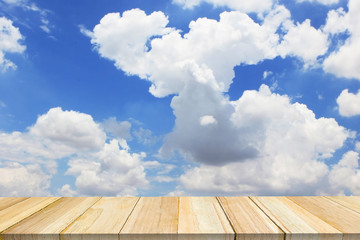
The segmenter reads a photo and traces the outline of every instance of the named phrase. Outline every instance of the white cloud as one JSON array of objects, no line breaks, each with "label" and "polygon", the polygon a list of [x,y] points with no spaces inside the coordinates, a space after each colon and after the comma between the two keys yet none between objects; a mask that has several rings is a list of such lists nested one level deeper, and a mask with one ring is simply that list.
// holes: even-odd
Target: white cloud
[{"label": "white cloud", "polygon": [[167,176],[162,176],[160,175],[155,177],[155,181],[162,183],[164,182],[167,183],[175,181],[177,179]]},{"label": "white cloud", "polygon": [[119,13],[110,13],[104,16],[98,25],[94,28],[91,41],[101,56],[115,61],[115,65],[130,74],[138,74],[144,77],[148,74],[143,68],[146,67],[143,58],[148,49],[146,45],[149,38],[153,36],[162,36],[170,32],[171,29],[165,27],[169,21],[162,12],[155,12],[147,16],[142,10],[134,9],[129,11],[125,11],[121,17]]},{"label": "white cloud", "polygon": [[355,150],[358,152],[360,152],[360,142],[358,142],[360,141],[356,142],[355,146]]},{"label": "white cloud", "polygon": [[100,128],[99,124],[95,123],[90,115],[73,111],[63,111],[60,107],[49,109],[46,114],[39,116],[34,126],[29,129],[29,133],[30,135],[46,139],[54,142],[58,142],[74,148],[84,150],[101,148],[106,138],[105,134]]},{"label": "white cloud", "polygon": [[67,197],[72,197],[77,196],[77,192],[73,190],[69,184],[67,184],[63,185],[59,190],[58,188],[57,194],[58,196]]},{"label": "white cloud", "polygon": [[26,165],[14,162],[4,162],[3,164],[0,160],[0,196],[4,197],[15,196],[13,197],[36,196],[45,196],[49,195],[48,189],[50,185],[50,180],[51,176],[44,173],[40,166],[37,164],[26,164]]},{"label": "white cloud", "polygon": [[183,6],[183,8],[188,9],[192,9],[197,6],[198,6],[203,3],[208,3],[213,5],[216,7],[226,7],[230,9],[248,13],[252,12],[261,13],[268,11],[270,11],[275,1],[271,0],[254,0],[250,1],[246,0],[173,0],[173,3]]},{"label": "white cloud", "polygon": [[273,73],[272,71],[264,71],[263,74],[263,78],[264,80],[270,76],[274,74]]},{"label": "white cloud", "polygon": [[350,152],[345,153],[340,161],[332,167],[332,169],[329,175],[329,181],[334,191],[336,191],[336,194],[344,194],[344,190],[350,191],[354,195],[360,195],[360,180],[359,157],[359,153],[352,151],[348,151]]},{"label": "white cloud", "polygon": [[[338,125],[334,119],[320,118],[316,119],[314,113],[303,104],[291,103],[289,97],[271,93],[267,86],[263,85],[259,91],[245,91],[240,99],[232,103],[235,109],[231,116],[232,125],[222,145],[218,145],[218,149],[228,145],[238,148],[238,152],[246,145],[255,149],[257,154],[251,158],[235,159],[220,166],[212,166],[210,161],[203,160],[200,166],[188,170],[179,178],[184,190],[191,194],[296,194],[316,194],[322,187],[321,183],[325,181],[329,170],[327,165],[320,159],[329,157],[343,145],[349,134],[344,128]],[[198,143],[194,141],[188,144],[193,146],[192,152],[196,151]],[[226,156],[226,152],[222,157],[216,161],[222,161]],[[236,142],[229,140],[238,138]],[[238,144],[241,139],[243,144]],[[218,137],[221,135],[212,135]]]},{"label": "white cloud", "polygon": [[21,44],[23,37],[20,32],[18,28],[14,27],[12,21],[4,17],[0,17],[0,70],[5,71],[11,68],[15,70],[17,66],[12,62],[9,59],[5,58],[6,53],[22,53],[24,52],[26,48],[25,46]]},{"label": "white cloud", "polygon": [[137,188],[144,188],[148,183],[141,160],[146,156],[144,153],[138,154],[135,153],[131,154],[128,149],[121,149],[118,140],[113,139],[109,143],[105,144],[102,150],[94,155],[92,159],[72,159],[69,163],[70,168],[67,170],[67,174],[75,176],[76,180],[75,184],[77,188],[77,192],[81,195],[95,195],[110,196],[117,195],[121,196],[128,195],[137,195]]},{"label": "white cloud", "polygon": [[312,3],[316,3],[326,5],[331,5],[339,3],[339,0],[296,0],[297,3],[308,2]]},{"label": "white cloud", "polygon": [[348,7],[349,11],[345,14],[342,8],[335,11],[331,11],[329,12],[326,25],[324,27],[324,31],[327,31],[333,34],[335,34],[347,31],[350,36],[345,42],[338,50],[330,54],[328,58],[325,59],[323,66],[324,71],[331,73],[339,77],[350,78],[354,78],[360,80],[360,31],[358,25],[360,21],[360,16],[358,13],[360,10],[360,1],[354,0],[349,0]]},{"label": "white cloud", "polygon": [[[280,55],[284,57],[291,55],[300,58],[307,66],[316,62],[318,57],[326,53],[328,47],[327,34],[311,26],[310,21],[306,20],[300,24],[294,25],[290,19],[290,12],[284,6],[277,6],[264,17],[261,24],[255,22],[246,14],[239,12],[223,12],[218,21],[206,18],[200,18],[189,24],[189,32],[181,35],[178,30],[166,28],[167,20],[164,14],[158,12],[148,15],[137,9],[125,12],[121,18],[119,14],[107,14],[88,36],[101,56],[114,61],[116,67],[126,72],[150,81],[152,85],[149,90],[154,96],[159,97],[175,94],[170,104],[176,119],[173,131],[166,136],[160,151],[161,157],[170,157],[172,152],[179,151],[186,160],[197,162],[200,166],[187,170],[180,178],[181,185],[177,192],[204,193],[212,194],[219,193],[239,194],[254,193],[274,193],[317,192],[322,182],[326,180],[329,169],[323,161],[340,148],[349,136],[348,131],[337,124],[334,119],[316,118],[314,113],[303,104],[292,103],[289,97],[271,93],[270,88],[263,84],[259,91],[246,91],[238,101],[232,101],[223,93],[228,91],[234,75],[233,66],[256,64],[266,59],[272,59]],[[143,22],[158,22],[143,32]],[[134,31],[141,33],[138,37]],[[154,20],[155,13],[158,19]]]},{"label": "white cloud", "polygon": [[3,0],[4,2],[8,4],[19,5],[23,4],[27,1],[25,0]]},{"label": "white cloud", "polygon": [[18,7],[21,8],[26,11],[30,11],[38,13],[40,16],[40,20],[42,24],[42,25],[39,26],[43,31],[49,34],[51,31],[51,30],[53,27],[50,23],[47,17],[50,11],[45,9],[40,8],[34,3],[28,0],[3,0],[4,2],[10,6],[14,7]]},{"label": "white cloud", "polygon": [[[124,195],[131,195],[136,194],[137,188],[147,184],[145,171],[141,160],[146,156],[142,153],[138,154],[129,152],[130,148],[124,139],[112,140],[108,144],[106,134],[90,115],[74,111],[65,111],[58,107],[50,109],[47,113],[39,116],[35,124],[23,132],[0,133],[0,176],[10,176],[0,182],[0,192],[8,192],[7,196],[30,195],[48,195],[50,180],[57,171],[57,161],[65,158],[70,159],[68,173],[75,176],[77,189],[73,190],[67,184],[58,190],[58,194],[71,195],[85,194],[90,195],[111,195],[115,194]],[[117,122],[111,129],[118,130]],[[2,191],[2,189],[14,189],[11,191]],[[94,184],[92,188],[88,183]],[[27,183],[22,183],[29,179]]]},{"label": "white cloud", "polygon": [[360,89],[357,94],[349,93],[348,89],[344,89],[338,97],[336,101],[337,101],[339,111],[340,115],[347,117],[356,116],[356,115],[360,115]]},{"label": "white cloud", "polygon": [[336,10],[331,10],[328,12],[325,26],[323,27],[323,31],[327,33],[335,34],[343,32],[347,29],[346,20],[345,16],[346,14],[343,8],[340,8]]},{"label": "white cloud", "polygon": [[[220,21],[205,18],[201,18],[191,22],[189,26],[191,30],[182,37],[177,30],[166,28],[168,21],[163,13],[157,11],[147,16],[143,11],[135,9],[124,12],[121,18],[119,13],[113,13],[105,15],[98,25],[96,25],[92,33],[86,34],[91,36],[91,41],[100,55],[115,62],[115,66],[130,74],[139,76],[152,82],[150,92],[157,97],[161,97],[182,91],[189,79],[208,85],[220,91],[227,91],[234,76],[233,67],[241,63],[250,64],[255,64],[265,59],[271,59],[277,56],[275,48],[278,43],[279,37],[275,32],[280,24],[289,18],[290,14],[284,7],[280,6],[269,13],[262,26],[256,23],[247,15],[239,12],[225,12],[220,15]],[[235,52],[239,54],[231,54]]]},{"label": "white cloud", "polygon": [[278,47],[279,54],[284,58],[288,55],[300,57],[304,62],[306,67],[310,65],[315,63],[318,57],[325,54],[327,51],[329,44],[327,40],[327,35],[320,30],[315,28],[311,26],[309,18],[303,22],[303,23],[291,26]]},{"label": "white cloud", "polygon": [[209,125],[216,124],[217,122],[215,118],[213,117],[215,116],[209,115],[203,115],[205,116],[201,116],[200,119],[200,125],[204,126]]}]

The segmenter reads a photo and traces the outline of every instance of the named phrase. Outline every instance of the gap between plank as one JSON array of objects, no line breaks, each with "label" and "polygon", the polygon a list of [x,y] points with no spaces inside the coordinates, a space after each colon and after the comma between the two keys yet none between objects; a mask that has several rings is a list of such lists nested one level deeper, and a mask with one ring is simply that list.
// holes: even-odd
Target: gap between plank
[{"label": "gap between plank", "polygon": [[334,200],[326,196],[322,196],[325,198],[339,205],[341,205],[341,206],[351,210],[357,213],[358,214],[360,214],[360,212],[359,212],[356,210],[342,204],[338,202],[337,202]]},{"label": "gap between plank", "polygon": [[[37,211],[36,211],[28,216],[15,223],[7,228],[0,232],[0,235],[12,227],[28,218],[42,210],[47,207],[53,204],[61,199],[63,197],[59,197],[58,199],[41,208]],[[28,199],[30,199],[30,197],[24,200],[24,201]],[[11,206],[17,205],[15,204]]]},{"label": "gap between plank", "polygon": [[[307,212],[318,218],[322,221],[326,223],[330,226],[339,231],[342,235],[342,240],[344,240],[344,233],[339,229],[328,222],[324,219],[323,219],[319,216],[309,211],[297,203],[293,201],[288,197],[285,197],[289,200],[300,207],[300,208],[304,209]],[[326,199],[328,198],[323,197]]]},{"label": "gap between plank", "polygon": [[286,237],[287,235],[285,231],[273,221],[273,219],[267,214],[265,212],[250,196],[247,197],[263,212],[270,220],[272,222],[284,233],[284,238],[282,239],[286,240]]},{"label": "gap between plank", "polygon": [[138,197],[138,198],[135,204],[134,205],[133,209],[131,211],[127,217],[125,221],[118,234],[116,235],[118,235],[118,239],[120,240],[120,234],[122,230],[126,224],[129,218],[133,212],[136,207],[138,203],[142,197]]},{"label": "gap between plank", "polygon": [[8,208],[13,206],[26,200],[30,198],[31,197],[25,197],[24,199],[11,205],[6,208],[2,209],[0,212]]},{"label": "gap between plank", "polygon": [[91,205],[81,214],[76,218],[72,221],[74,222],[72,222],[61,231],[59,233],[59,239],[61,240],[62,238],[61,233],[63,232],[68,228],[78,219],[89,209],[93,206],[99,201],[101,201],[99,200],[103,198],[102,197],[98,197],[100,198]]},{"label": "gap between plank", "polygon": [[234,240],[236,240],[236,236],[237,234],[233,225],[227,213],[222,205],[222,204],[218,196],[216,197],[215,197],[224,213],[234,233]]}]

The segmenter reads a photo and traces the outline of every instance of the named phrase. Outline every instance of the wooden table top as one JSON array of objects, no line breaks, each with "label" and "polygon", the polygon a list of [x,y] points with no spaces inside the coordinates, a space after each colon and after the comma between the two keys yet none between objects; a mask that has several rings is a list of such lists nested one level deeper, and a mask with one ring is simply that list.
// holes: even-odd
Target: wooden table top
[{"label": "wooden table top", "polygon": [[281,240],[285,239],[298,240],[351,240],[360,239],[360,197],[352,196],[350,197],[60,197],[0,198],[0,240],[59,240],[83,240],[87,239],[96,240],[106,239],[112,240],[127,239],[136,240],[140,239],[153,240],[157,239],[164,240],[183,240],[187,239],[196,240]]}]

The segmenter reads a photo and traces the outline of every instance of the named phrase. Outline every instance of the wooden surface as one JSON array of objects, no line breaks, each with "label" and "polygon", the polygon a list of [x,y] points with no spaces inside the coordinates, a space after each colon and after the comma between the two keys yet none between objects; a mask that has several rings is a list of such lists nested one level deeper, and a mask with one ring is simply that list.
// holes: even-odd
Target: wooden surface
[{"label": "wooden surface", "polygon": [[156,240],[183,240],[187,239],[196,240],[269,240],[281,239],[294,240],[351,240],[360,239],[360,197],[102,197],[83,197],[73,198],[47,197],[45,198],[0,198],[0,240],[119,240]]}]

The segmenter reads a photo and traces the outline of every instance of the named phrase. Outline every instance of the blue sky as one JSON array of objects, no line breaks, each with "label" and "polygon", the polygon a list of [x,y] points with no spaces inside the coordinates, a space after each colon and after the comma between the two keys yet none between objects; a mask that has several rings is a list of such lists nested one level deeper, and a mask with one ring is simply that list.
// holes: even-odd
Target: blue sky
[{"label": "blue sky", "polygon": [[51,195],[72,196],[97,195],[108,196],[139,195],[143,196],[180,195],[360,195],[360,170],[359,165],[360,133],[360,3],[356,0],[253,0],[175,0],[147,1],[141,0],[71,1],[0,0],[0,176],[0,196],[47,196]]}]

